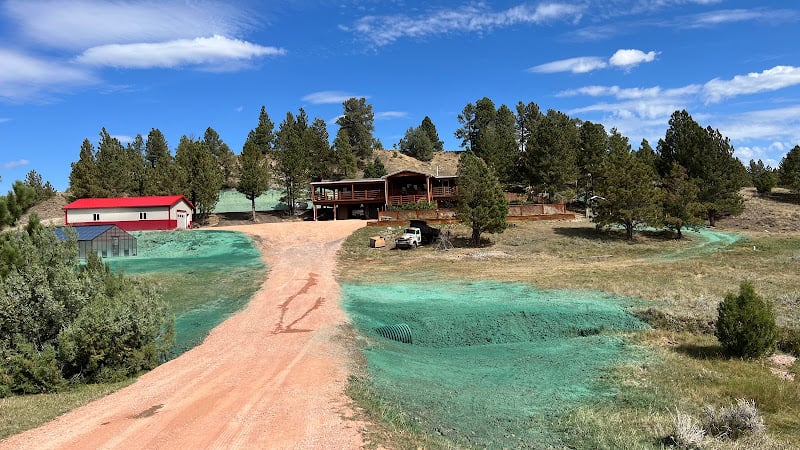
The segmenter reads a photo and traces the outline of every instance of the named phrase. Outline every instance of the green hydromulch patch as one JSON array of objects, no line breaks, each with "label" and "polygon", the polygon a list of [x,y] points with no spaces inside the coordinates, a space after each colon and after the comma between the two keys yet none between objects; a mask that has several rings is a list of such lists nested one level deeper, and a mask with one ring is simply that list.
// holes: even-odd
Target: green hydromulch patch
[{"label": "green hydromulch patch", "polygon": [[260,254],[249,237],[238,232],[208,230],[190,230],[190,231],[144,232],[136,233],[139,256],[109,259],[112,270],[143,278],[157,285],[161,294],[175,317],[175,343],[170,354],[175,357],[201,343],[210,330],[231,315],[244,307],[261,285],[266,275],[266,270]]},{"label": "green hydromulch patch", "polygon": [[[601,380],[616,365],[647,358],[641,348],[628,343],[624,333],[645,329],[646,325],[623,310],[626,300],[593,292],[540,290],[522,283],[476,282],[399,283],[342,286],[345,307],[357,328],[371,342],[364,350],[368,366],[370,385],[384,403],[402,412],[398,419],[414,430],[465,446],[500,448],[540,447],[561,442],[563,435],[552,426],[556,419],[583,404],[616,394],[615,389]],[[414,344],[406,344],[383,338],[374,329],[403,323],[409,327]]]}]

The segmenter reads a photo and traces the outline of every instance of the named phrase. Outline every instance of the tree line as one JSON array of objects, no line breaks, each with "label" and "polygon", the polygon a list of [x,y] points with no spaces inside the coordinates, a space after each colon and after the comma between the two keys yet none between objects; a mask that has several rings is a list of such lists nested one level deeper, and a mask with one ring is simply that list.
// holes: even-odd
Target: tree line
[{"label": "tree line", "polygon": [[713,226],[720,217],[741,212],[744,203],[738,192],[743,186],[754,185],[762,194],[770,191],[778,182],[793,189],[800,189],[800,145],[788,153],[777,170],[764,165],[762,161],[751,161],[747,168],[736,158],[729,140],[716,129],[699,125],[685,110],[672,113],[667,131],[654,148],[644,139],[638,149],[632,149],[629,139],[613,128],[607,132],[601,124],[581,120],[552,109],[543,113],[536,103],[518,102],[514,111],[506,105],[496,106],[491,99],[485,97],[473,103],[468,103],[457,117],[460,126],[455,133],[463,149],[483,160],[506,190],[526,191],[533,200],[549,202],[572,202],[592,207],[598,227],[623,226],[629,239],[635,229],[645,226],[673,229],[679,238],[683,229],[697,227],[704,221]]}]

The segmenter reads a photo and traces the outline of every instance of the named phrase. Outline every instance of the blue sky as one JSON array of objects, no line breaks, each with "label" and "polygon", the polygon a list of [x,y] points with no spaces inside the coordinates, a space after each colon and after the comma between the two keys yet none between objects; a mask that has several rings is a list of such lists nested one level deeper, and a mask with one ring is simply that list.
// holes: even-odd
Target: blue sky
[{"label": "blue sky", "polygon": [[11,0],[0,4],[0,194],[33,168],[60,190],[68,188],[68,175],[84,137],[96,144],[101,127],[124,142],[159,127],[173,150],[182,134],[198,137],[211,125],[237,154],[264,104],[276,125],[303,106],[309,115],[327,120],[332,138],[344,98],[365,96],[375,111],[375,133],[387,149],[399,141],[406,129],[430,115],[448,149],[459,149],[457,115],[465,105],[485,96],[513,108],[518,101],[537,103],[543,110],[554,109],[622,131],[636,149],[644,137],[655,147],[673,111],[686,108],[702,126],[711,125],[730,137],[740,160],[761,159],[774,166],[800,139],[800,5],[793,1],[665,0],[500,1],[496,2],[357,0],[330,2],[310,0],[243,1],[169,0]]}]

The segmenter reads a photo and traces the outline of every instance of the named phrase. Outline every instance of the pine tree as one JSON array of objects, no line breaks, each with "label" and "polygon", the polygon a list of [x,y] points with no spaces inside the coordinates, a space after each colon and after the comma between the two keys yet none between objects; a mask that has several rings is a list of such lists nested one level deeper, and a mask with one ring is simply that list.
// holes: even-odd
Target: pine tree
[{"label": "pine tree", "polygon": [[372,155],[373,146],[374,116],[372,105],[366,104],[366,98],[351,98],[343,102],[343,115],[337,119],[336,123],[340,126],[340,130],[346,131],[349,141],[350,149],[358,160],[364,161]]},{"label": "pine tree", "polygon": [[352,150],[348,133],[345,129],[340,128],[335,139],[333,144],[335,151],[335,155],[337,163],[337,170],[338,178],[343,179],[347,179],[355,177],[357,169],[357,160],[355,155]]},{"label": "pine tree", "polygon": [[208,147],[215,159],[222,173],[223,179],[223,187],[233,187],[233,178],[236,166],[235,156],[227,144],[222,140],[217,132],[209,126],[204,133],[203,143]]},{"label": "pine tree", "polygon": [[538,105],[532,101],[526,104],[520,101],[516,107],[516,126],[517,140],[520,152],[524,154],[526,150],[528,140],[542,118],[542,114]]},{"label": "pine tree", "polygon": [[547,193],[552,201],[571,197],[571,186],[574,186],[577,177],[576,152],[580,145],[580,136],[575,121],[565,114],[555,110],[548,110],[530,137],[526,146],[525,163],[526,178],[531,186],[539,193]]},{"label": "pine tree", "polygon": [[372,163],[368,164],[364,170],[363,176],[366,178],[378,178],[382,177],[387,174],[385,167],[379,157],[376,156]]},{"label": "pine tree", "polygon": [[624,226],[627,240],[632,240],[634,230],[643,225],[658,226],[661,213],[661,194],[657,186],[658,178],[654,170],[632,154],[626,138],[618,134],[617,130],[612,130],[609,143],[611,148],[610,152],[603,162],[601,172],[602,176],[597,182],[597,193],[601,198],[597,203],[595,222],[601,227],[608,228],[615,225]]},{"label": "pine tree", "polygon": [[95,157],[95,148],[87,138],[82,143],[78,161],[71,164],[71,171],[69,177],[70,184],[69,191],[73,199],[100,197],[99,174]]},{"label": "pine tree", "polygon": [[578,172],[578,182],[577,184],[579,196],[587,200],[595,195],[594,182],[600,175],[600,171],[603,160],[608,152],[608,136],[602,124],[598,124],[587,121],[581,124],[579,132],[580,136],[580,145],[576,160]]},{"label": "pine tree", "polygon": [[251,202],[252,220],[256,221],[256,216],[255,199],[265,192],[269,188],[270,180],[270,168],[262,149],[257,146],[255,142],[250,141],[245,143],[241,154],[238,159],[238,164],[239,180],[236,188],[238,192],[242,193]]},{"label": "pine tree", "polygon": [[698,199],[699,188],[689,180],[685,169],[677,163],[673,163],[672,169],[663,180],[662,185],[664,204],[664,222],[666,227],[675,231],[678,239],[682,239],[682,228],[696,229],[703,223],[700,217],[703,211],[703,206]]},{"label": "pine tree", "polygon": [[269,153],[273,148],[275,138],[274,129],[274,124],[269,117],[264,105],[262,105],[259,115],[258,123],[255,129],[250,131],[246,140],[245,144],[249,144],[254,146],[264,154]]},{"label": "pine tree", "polygon": [[443,151],[443,142],[439,138],[437,130],[435,126],[429,116],[425,116],[420,125],[420,127],[424,130],[433,146],[433,152],[439,152]]},{"label": "pine tree", "polygon": [[507,226],[508,204],[505,198],[502,187],[496,177],[491,171],[484,161],[473,153],[469,151],[463,154],[459,163],[458,174],[458,216],[460,220],[472,228],[472,241],[475,246],[480,246],[480,237],[482,233],[502,233]]},{"label": "pine tree", "polygon": [[151,168],[156,168],[160,159],[165,159],[171,156],[168,144],[162,132],[158,129],[152,128],[147,137],[145,153],[145,158],[150,164]]},{"label": "pine tree", "polygon": [[769,165],[765,166],[760,158],[756,163],[753,159],[749,161],[748,173],[752,183],[758,193],[763,195],[770,193],[777,183],[777,177],[774,170]]},{"label": "pine tree", "polygon": [[277,133],[274,153],[275,157],[275,172],[282,182],[290,214],[294,216],[296,200],[310,179],[310,166],[309,153],[304,141],[308,127],[308,118],[302,107],[296,119],[290,112],[288,112]]},{"label": "pine tree", "polygon": [[794,190],[800,190],[800,145],[795,145],[781,161],[778,168],[779,176],[779,180],[782,186]]},{"label": "pine tree", "polygon": [[411,127],[407,129],[405,136],[400,141],[398,146],[402,152],[412,157],[421,161],[430,161],[433,157],[434,148],[427,132],[421,127]]},{"label": "pine tree", "polygon": [[203,142],[183,136],[178,146],[175,159],[178,170],[185,175],[184,179],[186,183],[181,191],[192,203],[195,207],[195,212],[201,220],[211,213],[219,200],[219,194],[223,181],[222,171],[208,146]]},{"label": "pine tree", "polygon": [[336,162],[334,153],[329,141],[329,137],[327,129],[327,125],[323,119],[319,118],[315,118],[311,125],[306,131],[304,138],[304,144],[309,150],[311,162],[311,171],[310,175],[312,180],[317,181],[331,178],[333,174]]}]

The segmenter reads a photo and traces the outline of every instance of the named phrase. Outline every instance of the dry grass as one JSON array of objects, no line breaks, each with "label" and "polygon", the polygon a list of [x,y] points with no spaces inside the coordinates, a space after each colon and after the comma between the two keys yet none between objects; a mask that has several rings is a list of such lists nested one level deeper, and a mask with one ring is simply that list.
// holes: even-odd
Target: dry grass
[{"label": "dry grass", "polygon": [[[789,194],[775,198],[748,196],[744,218],[721,220],[719,229],[741,234],[743,238],[730,246],[711,251],[703,248],[704,239],[691,232],[681,242],[661,233],[637,234],[634,243],[626,242],[619,234],[598,232],[588,220],[515,223],[501,235],[487,235],[482,248],[468,246],[469,229],[453,225],[455,250],[435,251],[432,245],[409,251],[368,248],[369,236],[381,234],[390,242],[400,228],[369,227],[352,234],[340,252],[340,278],[345,282],[386,282],[407,279],[479,279],[529,282],[542,287],[599,290],[639,298],[637,309],[660,311],[685,322],[701,323],[715,320],[718,303],[744,280],[752,281],[758,293],[774,304],[779,325],[800,327],[800,277],[796,277],[800,256],[800,220],[795,219],[800,208]],[[655,330],[641,334],[638,341],[653,353],[653,360],[641,366],[621,367],[604,381],[619,388],[619,395],[576,410],[560,420],[558,426],[574,448],[628,448],[661,447],[672,430],[675,408],[701,418],[704,405],[726,407],[742,397],[754,401],[763,417],[768,433],[728,441],[706,438],[702,448],[727,449],[762,448],[800,448],[800,382],[783,380],[771,374],[769,362],[724,359],[717,340],[711,335]],[[409,435],[402,441],[416,442]],[[767,224],[771,227],[753,231]]]},{"label": "dry grass", "polygon": [[57,393],[0,398],[0,439],[34,428],[51,420],[58,416],[117,390],[134,382],[135,377],[118,383],[83,385],[77,385],[65,391]]}]

